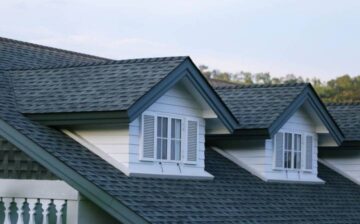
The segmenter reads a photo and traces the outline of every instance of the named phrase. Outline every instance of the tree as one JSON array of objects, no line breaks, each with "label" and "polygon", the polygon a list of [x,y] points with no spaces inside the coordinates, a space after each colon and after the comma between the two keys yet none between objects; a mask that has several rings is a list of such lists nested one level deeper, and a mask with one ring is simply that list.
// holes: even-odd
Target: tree
[{"label": "tree", "polygon": [[200,65],[199,68],[205,77],[209,79],[217,79],[221,80],[228,81],[245,85],[258,84],[292,84],[297,83],[310,82],[324,102],[360,102],[360,76],[352,77],[348,75],[344,75],[328,81],[323,83],[320,79],[316,78],[306,79],[304,80],[301,76],[297,76],[293,74],[288,74],[283,77],[271,77],[270,73],[267,72],[263,73],[258,73],[254,74],[250,72],[240,71],[242,72],[234,73],[225,72],[215,69],[210,71],[208,66],[204,65]]}]

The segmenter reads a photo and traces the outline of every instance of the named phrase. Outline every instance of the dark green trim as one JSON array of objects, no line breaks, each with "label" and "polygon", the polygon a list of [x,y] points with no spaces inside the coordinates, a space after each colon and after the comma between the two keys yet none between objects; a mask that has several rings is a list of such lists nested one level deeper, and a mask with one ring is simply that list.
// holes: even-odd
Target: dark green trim
[{"label": "dark green trim", "polygon": [[237,129],[239,130],[235,130],[235,132],[231,134],[206,134],[206,142],[209,141],[209,142],[213,141],[222,140],[258,140],[269,139],[270,137],[268,130],[269,129]]},{"label": "dark green trim", "polygon": [[126,111],[110,111],[108,112],[79,112],[59,113],[55,113],[33,114],[26,114],[26,116],[33,120],[45,125],[57,125],[55,126],[64,125],[90,124],[101,124],[124,123],[128,123],[129,121],[127,117]]},{"label": "dark green trim", "polygon": [[222,122],[231,133],[238,126],[238,122],[227,107],[193,63],[190,58],[187,58],[168,75],[164,79],[158,83],[149,91],[131,106],[128,111],[128,116],[130,121],[132,121],[138,117],[150,106],[159,98],[164,94],[182,79],[187,78],[194,86],[209,105],[214,111]]},{"label": "dark green trim", "polygon": [[150,223],[137,214],[119,201],[115,199],[100,189],[95,185],[61,162],[56,158],[38,145],[2,120],[0,120],[0,135],[2,136],[17,147],[25,152],[26,154],[45,167],[60,178],[76,189],[115,218],[123,223],[133,224]]},{"label": "dark green trim", "polygon": [[327,110],[325,106],[315,92],[309,83],[304,89],[296,98],[278,118],[272,124],[269,128],[270,137],[278,132],[279,130],[296,111],[307,101],[311,106],[329,131],[331,135],[334,139],[336,143],[340,145],[344,139],[344,135],[343,134],[338,126],[335,121]]},{"label": "dark green trim", "polygon": [[356,148],[360,149],[360,141],[358,140],[345,140],[341,145],[341,146],[346,147],[358,147]]}]

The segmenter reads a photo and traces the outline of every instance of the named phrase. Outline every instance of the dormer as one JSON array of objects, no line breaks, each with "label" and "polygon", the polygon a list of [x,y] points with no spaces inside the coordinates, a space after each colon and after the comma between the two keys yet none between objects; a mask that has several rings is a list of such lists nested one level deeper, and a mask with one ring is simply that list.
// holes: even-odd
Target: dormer
[{"label": "dormer", "polygon": [[236,116],[240,123],[240,128],[230,136],[223,134],[209,134],[207,139],[214,148],[225,156],[265,181],[288,182],[319,183],[324,182],[317,177],[318,157],[318,146],[319,136],[327,135],[334,144],[340,144],[343,138],[342,133],[310,85],[304,84],[294,85],[273,85],[267,86],[259,85],[244,87],[225,87],[217,88],[218,92]]},{"label": "dormer", "polygon": [[[55,126],[128,176],[139,176],[169,178],[186,178],[211,179],[213,176],[205,171],[205,129],[219,129],[231,134],[237,126],[237,121],[211,86],[188,57],[173,58],[144,59],[121,61],[107,65],[87,66],[75,75],[70,68],[59,69],[53,74],[42,75],[37,73],[35,78],[47,80],[66,86],[63,90],[53,85],[44,85],[37,91],[36,83],[26,81],[33,78],[32,74],[24,75],[15,80],[15,94],[24,113],[32,119],[47,125]],[[62,102],[53,100],[65,97],[71,100],[64,108]],[[21,102],[22,94],[28,94],[27,88],[33,89],[27,99]],[[72,89],[67,85],[73,85],[77,89]],[[52,95],[45,94],[50,91]]]}]

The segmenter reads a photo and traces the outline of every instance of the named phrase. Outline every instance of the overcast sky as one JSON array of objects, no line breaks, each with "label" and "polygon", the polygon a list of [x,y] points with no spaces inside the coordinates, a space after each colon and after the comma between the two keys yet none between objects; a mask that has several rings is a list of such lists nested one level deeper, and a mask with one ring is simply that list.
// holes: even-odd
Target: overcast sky
[{"label": "overcast sky", "polygon": [[117,59],[163,56],[190,55],[197,64],[205,64],[213,68],[233,72],[239,71],[268,72],[276,76],[292,73],[306,77],[319,77],[324,81],[342,74],[360,75],[360,1],[302,0],[295,1],[289,0],[221,0],[146,0],[140,1],[100,0],[0,0],[0,35],[6,37]]}]

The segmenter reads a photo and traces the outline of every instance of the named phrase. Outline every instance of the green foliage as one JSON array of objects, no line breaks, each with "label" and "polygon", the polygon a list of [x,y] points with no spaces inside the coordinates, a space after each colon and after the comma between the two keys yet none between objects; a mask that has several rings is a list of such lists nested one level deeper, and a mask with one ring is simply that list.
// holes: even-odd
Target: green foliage
[{"label": "green foliage", "polygon": [[352,77],[348,75],[344,75],[334,79],[333,79],[325,83],[315,83],[314,87],[324,102],[332,102],[336,103],[343,102],[360,102],[360,76]]},{"label": "green foliage", "polygon": [[288,74],[283,77],[271,77],[270,73],[255,73],[240,71],[242,72],[234,73],[225,72],[218,70],[209,70],[208,66],[201,65],[199,67],[201,72],[208,78],[215,79],[248,85],[253,84],[283,84],[302,83],[306,82],[311,83],[317,92],[324,102],[328,103],[349,102],[360,102],[360,76],[352,77],[348,75],[344,75],[331,80],[327,82],[321,82],[321,80],[317,78],[307,79],[304,80],[301,76],[296,76],[293,74]]}]

